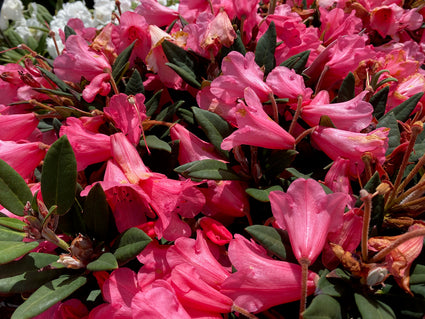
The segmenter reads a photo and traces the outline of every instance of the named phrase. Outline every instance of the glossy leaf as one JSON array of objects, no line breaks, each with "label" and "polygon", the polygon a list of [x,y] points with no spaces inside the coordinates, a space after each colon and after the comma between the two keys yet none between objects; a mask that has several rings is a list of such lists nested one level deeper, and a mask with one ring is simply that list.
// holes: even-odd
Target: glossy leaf
[{"label": "glossy leaf", "polygon": [[22,304],[16,309],[11,318],[14,319],[29,319],[43,312],[58,302],[64,299],[70,295],[85,284],[87,280],[84,276],[75,276],[63,275],[58,278],[46,283],[38,289]]},{"label": "glossy leaf", "polygon": [[188,163],[180,166],[173,170],[178,173],[187,178],[201,179],[222,180],[241,180],[240,176],[235,173],[230,167],[230,165],[217,160],[210,159],[206,159]]},{"label": "glossy leaf", "polygon": [[116,82],[118,82],[127,68],[128,68],[129,63],[129,59],[130,57],[135,44],[136,40],[131,44],[119,54],[114,63],[112,66],[112,75]]},{"label": "glossy leaf", "polygon": [[303,319],[342,319],[341,308],[340,304],[337,300],[330,296],[321,294],[315,297],[310,304],[303,314]]},{"label": "glossy leaf", "polygon": [[389,86],[386,86],[380,90],[371,97],[369,101],[372,105],[374,109],[373,114],[374,117],[379,120],[385,113],[386,107],[389,91],[390,90]]},{"label": "glossy leaf", "polygon": [[147,145],[150,149],[154,149],[166,151],[166,152],[171,153],[172,150],[170,145],[166,142],[158,138],[157,136],[153,135],[148,135],[150,136],[146,136],[146,142],[145,144],[145,140],[141,139],[139,144],[141,145],[139,146],[145,147],[147,143]]},{"label": "glossy leaf", "polygon": [[77,178],[77,164],[73,150],[65,134],[51,145],[45,157],[41,179],[41,190],[44,202],[48,208],[54,205],[58,205],[57,214],[62,215],[66,213],[71,207],[73,205],[76,192]]},{"label": "glossy leaf", "polygon": [[8,227],[7,227],[0,225],[0,241],[13,241],[22,242],[26,235],[24,232],[15,230]]},{"label": "glossy leaf", "polygon": [[84,204],[84,208],[82,216],[86,226],[87,235],[95,239],[100,241],[104,241],[108,239],[109,231],[109,223],[113,218],[112,214],[109,209],[109,206],[106,200],[106,196],[100,184],[96,183],[90,190],[88,194]]},{"label": "glossy leaf", "polygon": [[113,254],[111,253],[103,253],[100,257],[92,262],[89,263],[86,268],[91,271],[104,271],[116,269],[118,268],[118,264],[117,260]]},{"label": "glossy leaf", "polygon": [[424,94],[424,92],[420,92],[410,97],[410,98],[403,102],[399,105],[383,116],[380,121],[381,121],[386,118],[389,114],[393,113],[396,119],[400,121],[405,122],[409,117]]},{"label": "glossy leaf", "polygon": [[297,74],[301,74],[304,70],[310,54],[310,50],[308,50],[297,54],[289,58],[280,64],[280,66],[284,66],[290,69],[294,69],[294,70]]},{"label": "glossy leaf", "polygon": [[381,127],[385,127],[390,128],[390,130],[388,136],[388,148],[386,152],[386,156],[387,155],[391,154],[394,149],[400,145],[400,133],[397,120],[393,112],[388,112],[385,116],[381,118],[377,125],[377,128]]},{"label": "glossy leaf", "polygon": [[228,152],[221,149],[221,144],[224,138],[232,133],[232,129],[228,122],[218,115],[209,111],[201,109],[197,107],[192,107],[192,111],[197,121],[201,128],[207,136],[210,141],[220,153],[227,157],[229,156]]},{"label": "glossy leaf", "polygon": [[0,204],[9,211],[14,214],[20,216],[24,216],[24,207],[27,201],[31,201],[32,197],[31,191],[22,177],[10,166],[4,161],[0,159]]},{"label": "glossy leaf", "polygon": [[271,21],[269,26],[267,30],[261,37],[258,41],[255,51],[255,61],[260,67],[264,67],[265,76],[276,66],[276,61],[274,56],[276,48],[276,40],[277,38],[276,33],[276,29],[275,25],[273,21]]},{"label": "glossy leaf", "polygon": [[152,240],[152,239],[141,230],[134,227],[129,229],[122,233],[115,243],[112,250],[115,257],[120,265],[122,265],[135,258]]},{"label": "glossy leaf", "polygon": [[284,261],[286,258],[286,251],[282,241],[282,239],[279,233],[275,228],[267,226],[261,225],[253,225],[245,228],[246,231],[259,243],[270,252],[272,253]]},{"label": "glossy leaf", "polygon": [[143,80],[140,74],[136,68],[128,81],[125,90],[125,94],[130,95],[135,95],[139,93],[144,94],[145,92],[144,86],[143,84]]},{"label": "glossy leaf", "polygon": [[14,241],[0,241],[0,264],[4,264],[12,261],[19,257],[20,257],[26,254],[38,246],[40,244],[37,242],[31,242],[27,243]]},{"label": "glossy leaf", "polygon": [[360,294],[356,293],[354,295],[355,301],[357,305],[359,311],[362,316],[362,319],[395,319],[396,316],[390,306],[378,300],[369,299]]},{"label": "glossy leaf", "polygon": [[0,294],[21,293],[31,292],[35,290],[45,283],[57,277],[65,271],[68,270],[50,269],[41,269],[56,261],[59,257],[56,255],[41,253],[30,253],[20,259],[0,266]]},{"label": "glossy leaf", "polygon": [[338,103],[347,101],[353,99],[355,96],[355,78],[352,72],[349,72],[347,76],[344,79],[339,89],[338,94],[336,101]]},{"label": "glossy leaf", "polygon": [[275,190],[283,191],[282,187],[278,185],[277,185],[264,189],[248,188],[245,190],[248,195],[259,201],[264,202],[269,202],[269,195],[271,191],[277,191]]}]

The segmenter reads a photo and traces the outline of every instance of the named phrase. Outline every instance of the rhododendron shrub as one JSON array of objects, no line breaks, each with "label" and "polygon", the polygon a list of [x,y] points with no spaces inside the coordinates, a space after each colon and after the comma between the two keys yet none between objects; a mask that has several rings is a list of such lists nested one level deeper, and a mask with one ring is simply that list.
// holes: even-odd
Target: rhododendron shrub
[{"label": "rhododendron shrub", "polygon": [[2,318],[217,318],[424,318],[425,255],[423,251],[425,188],[424,168],[425,10],[420,1],[232,0],[131,1],[95,0],[92,9],[79,0],[48,9],[34,2],[26,6],[19,0],[6,0],[0,14],[0,294]]}]

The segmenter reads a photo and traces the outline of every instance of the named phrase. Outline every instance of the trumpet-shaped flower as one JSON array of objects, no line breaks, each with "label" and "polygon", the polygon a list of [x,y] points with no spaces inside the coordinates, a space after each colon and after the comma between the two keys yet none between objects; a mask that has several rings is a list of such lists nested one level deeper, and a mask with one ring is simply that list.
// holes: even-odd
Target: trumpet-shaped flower
[{"label": "trumpet-shaped flower", "polygon": [[0,140],[7,141],[18,141],[22,139],[27,139],[36,128],[39,122],[39,121],[34,113],[25,113],[27,114],[22,114],[0,115],[0,127],[2,128],[0,131]]},{"label": "trumpet-shaped flower", "polygon": [[339,193],[326,194],[321,185],[316,181],[312,179],[305,179],[299,178],[290,185],[287,192],[277,191],[271,192],[269,196],[273,214],[279,227],[287,230],[293,251],[295,256],[299,262],[303,259],[307,259],[312,264],[320,254],[325,244],[328,233],[341,225],[345,207],[348,199],[347,194]]},{"label": "trumpet-shaped flower", "polygon": [[[229,256],[233,266],[238,270],[233,273],[222,283],[220,291],[234,300],[234,304],[250,312],[257,313],[277,305],[294,301],[299,300],[301,289],[301,268],[299,265],[270,258],[264,248],[246,239],[240,235],[236,234],[234,239],[229,243]],[[307,284],[308,294],[313,294],[315,287],[315,281],[318,276],[313,272],[309,271]]]},{"label": "trumpet-shaped flower", "polygon": [[224,139],[221,145],[222,149],[229,150],[241,144],[256,146],[273,149],[290,149],[294,147],[295,139],[287,132],[267,115],[264,110],[260,100],[253,90],[249,87],[245,89],[245,94],[244,94],[246,103],[240,102],[237,106],[236,121],[237,119],[238,129],[229,136]]}]

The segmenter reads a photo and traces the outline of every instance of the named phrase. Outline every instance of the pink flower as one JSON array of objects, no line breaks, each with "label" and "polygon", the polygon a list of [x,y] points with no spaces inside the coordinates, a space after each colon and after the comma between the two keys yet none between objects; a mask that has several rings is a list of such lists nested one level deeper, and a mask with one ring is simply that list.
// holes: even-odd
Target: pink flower
[{"label": "pink flower", "polygon": [[229,136],[224,139],[221,145],[223,150],[229,150],[241,144],[256,146],[273,149],[290,149],[294,147],[295,139],[287,132],[267,115],[264,110],[260,100],[253,90],[249,87],[245,89],[244,95],[246,104],[241,101],[237,106],[236,121],[237,119],[238,129]]},{"label": "pink flower", "polygon": [[0,128],[1,126],[0,135],[0,140],[6,141],[18,141],[22,139],[27,139],[33,132],[37,127],[39,121],[34,113],[28,113],[24,114],[0,115]]},{"label": "pink flower", "polygon": [[[229,243],[229,256],[233,266],[238,270],[233,273],[222,283],[220,291],[234,300],[234,304],[250,312],[257,313],[277,305],[294,301],[299,300],[301,291],[301,268],[299,265],[273,259],[267,256],[266,250],[253,242],[246,239],[239,234],[235,234],[235,238]],[[313,272],[309,271],[307,284],[308,294],[312,294],[315,289],[315,281],[318,276]]]},{"label": "pink flower", "polygon": [[160,4],[155,0],[145,0],[133,11],[136,13],[144,17],[149,25],[155,25],[159,27],[166,26],[170,24],[178,18],[178,13],[170,8]]},{"label": "pink flower", "polygon": [[311,126],[315,126],[319,124],[321,116],[325,115],[329,116],[336,128],[349,131],[359,132],[370,124],[372,120],[373,106],[368,102],[362,100],[368,92],[364,91],[354,98],[345,102],[329,104],[321,104],[311,103],[308,105],[303,106],[301,116],[305,122]]},{"label": "pink flower", "polygon": [[102,96],[106,96],[110,93],[111,86],[109,82],[111,78],[111,77],[108,73],[104,73],[98,75],[94,77],[90,83],[84,88],[82,95],[85,101],[90,102],[88,103],[93,102],[97,94],[99,94]]},{"label": "pink flower", "polygon": [[334,162],[331,167],[327,173],[325,177],[325,185],[330,188],[334,192],[342,192],[348,194],[352,196],[352,191],[349,176],[350,161],[339,156]]},{"label": "pink flower", "polygon": [[381,164],[383,164],[385,160],[385,154],[388,147],[388,137],[389,129],[382,127],[375,130],[369,133],[356,133],[332,128],[322,127],[317,127],[311,135],[312,141],[332,159],[334,160],[340,157],[350,160],[350,176],[356,176],[364,171],[364,164],[361,157],[366,153],[370,154]]},{"label": "pink flower", "polygon": [[321,36],[323,37],[324,45],[328,45],[339,37],[346,35],[353,34],[360,32],[363,25],[361,19],[355,16],[355,9],[349,14],[344,13],[344,10],[340,8],[335,8],[329,11],[321,7],[320,9],[319,7],[321,24],[320,28]]},{"label": "pink flower", "polygon": [[142,130],[142,123],[146,116],[146,108],[144,104],[145,98],[143,94],[137,94],[134,96],[128,96],[121,93],[113,96],[110,101],[109,106],[103,109],[106,114],[111,117],[115,124],[126,136],[132,144],[137,145],[139,142]]},{"label": "pink flower", "polygon": [[58,318],[65,319],[81,319],[88,318],[89,313],[86,306],[78,299],[69,299],[63,302],[59,302],[51,307],[47,310],[36,316],[32,319],[54,319]]},{"label": "pink flower", "polygon": [[60,131],[60,136],[67,135],[69,141],[74,151],[77,162],[77,170],[79,171],[83,170],[89,165],[105,161],[111,157],[111,150],[110,137],[100,133],[96,133],[90,130],[86,129],[82,120],[74,117],[68,117],[65,123],[67,125],[62,125]]},{"label": "pink flower", "polygon": [[286,193],[281,191],[272,191],[269,196],[273,214],[279,227],[287,230],[290,240],[293,252],[298,261],[306,259],[312,264],[320,254],[325,244],[328,233],[337,227],[341,224],[347,200],[347,195],[343,193],[338,193],[326,194],[318,182],[312,179],[304,179],[300,178],[292,182]]},{"label": "pink flower", "polygon": [[198,220],[200,226],[204,232],[207,237],[214,243],[218,245],[224,245],[229,243],[233,237],[232,235],[223,224],[212,218],[207,217],[203,217]]}]

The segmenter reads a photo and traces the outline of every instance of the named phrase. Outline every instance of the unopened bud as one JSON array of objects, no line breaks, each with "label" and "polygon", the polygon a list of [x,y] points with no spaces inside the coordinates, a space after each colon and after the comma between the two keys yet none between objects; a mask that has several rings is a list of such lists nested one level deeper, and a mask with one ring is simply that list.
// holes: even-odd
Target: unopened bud
[{"label": "unopened bud", "polygon": [[391,191],[391,186],[390,184],[386,182],[382,182],[381,185],[380,183],[376,189],[376,192],[380,195],[384,195]]}]

